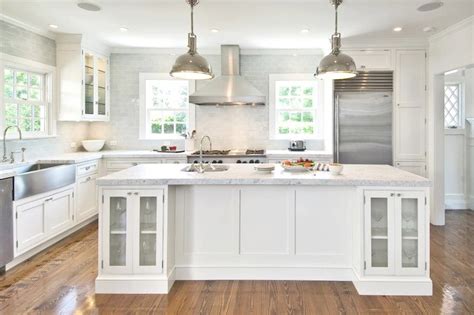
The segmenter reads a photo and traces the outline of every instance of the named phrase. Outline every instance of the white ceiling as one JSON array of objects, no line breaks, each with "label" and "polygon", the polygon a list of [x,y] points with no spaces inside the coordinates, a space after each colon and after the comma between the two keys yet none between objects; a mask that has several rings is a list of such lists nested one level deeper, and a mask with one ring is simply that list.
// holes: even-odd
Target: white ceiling
[{"label": "white ceiling", "polygon": [[[89,12],[78,8],[75,0],[0,0],[1,12],[7,16],[42,30],[48,30],[48,24],[58,24],[57,32],[86,34],[104,42],[111,47],[142,47],[177,48],[186,46],[186,35],[189,30],[189,8],[184,0],[93,0],[103,8],[100,12]],[[333,28],[334,11],[328,0],[201,0],[195,11],[195,32],[198,36],[198,48],[214,48],[226,43],[239,44],[244,49],[306,49],[325,48]],[[347,42],[407,39],[424,40],[434,33],[425,33],[422,29],[427,26],[433,26],[440,30],[474,14],[474,0],[444,0],[445,4],[441,9],[430,12],[417,12],[416,7],[431,0],[345,0],[340,9],[340,31]],[[402,26],[404,31],[397,33],[391,31],[396,26]],[[127,33],[120,32],[119,27],[125,27],[129,29]],[[220,33],[211,33],[212,28],[220,29]],[[310,33],[302,34],[301,29],[310,29]]]}]

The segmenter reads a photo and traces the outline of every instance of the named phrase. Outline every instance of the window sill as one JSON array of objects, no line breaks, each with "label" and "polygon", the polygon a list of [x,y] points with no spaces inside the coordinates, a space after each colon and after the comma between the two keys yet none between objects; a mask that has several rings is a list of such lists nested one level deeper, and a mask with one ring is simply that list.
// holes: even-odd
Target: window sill
[{"label": "window sill", "polygon": [[34,140],[47,139],[56,138],[59,136],[55,135],[36,135],[38,136],[31,135],[27,135],[23,136],[21,140],[19,139],[18,135],[7,135],[6,137],[6,141],[17,141]]},{"label": "window sill", "polygon": [[466,129],[464,128],[447,128],[444,130],[444,134],[447,135],[465,135],[466,131]]},{"label": "window sill", "polygon": [[138,141],[139,140],[144,141],[168,141],[172,140],[174,141],[179,140],[184,141],[185,139],[181,136],[170,136],[168,137],[159,137],[155,138],[143,137],[139,137]]}]

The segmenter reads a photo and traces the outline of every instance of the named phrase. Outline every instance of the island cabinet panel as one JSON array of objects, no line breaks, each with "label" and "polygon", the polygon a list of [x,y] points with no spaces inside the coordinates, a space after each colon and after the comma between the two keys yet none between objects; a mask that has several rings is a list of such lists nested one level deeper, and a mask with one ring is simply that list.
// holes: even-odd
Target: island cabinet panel
[{"label": "island cabinet panel", "polygon": [[118,190],[107,190],[103,191],[102,208],[102,233],[101,237],[103,241],[101,269],[105,274],[160,274],[163,270],[163,207],[164,199],[162,190]]},{"label": "island cabinet panel", "polygon": [[[354,204],[351,200],[356,200],[356,193],[354,189],[348,188],[341,188],[323,187],[319,188],[310,187],[296,189],[295,206],[295,255],[304,255],[319,256],[322,261],[349,264],[351,263],[349,258],[350,244],[347,240],[350,239],[351,232],[350,228],[352,219],[356,209],[352,208]],[[341,199],[341,195],[346,196]]]},{"label": "island cabinet panel", "polygon": [[283,187],[258,187],[241,188],[240,205],[240,246],[239,251],[241,255],[269,254],[274,255],[290,255],[290,244],[293,244],[293,240],[294,234],[291,233],[294,222],[294,190]]},{"label": "island cabinet panel", "polygon": [[181,219],[183,223],[182,230],[183,239],[182,246],[184,255],[200,255],[237,254],[238,249],[239,199],[239,190],[223,186],[213,186],[211,190],[208,186],[189,186],[184,190],[185,206]]},{"label": "island cabinet panel", "polygon": [[424,275],[427,271],[426,249],[427,245],[425,208],[426,196],[424,192],[410,191],[366,191],[364,195],[365,251],[365,259],[364,263],[365,275]]}]

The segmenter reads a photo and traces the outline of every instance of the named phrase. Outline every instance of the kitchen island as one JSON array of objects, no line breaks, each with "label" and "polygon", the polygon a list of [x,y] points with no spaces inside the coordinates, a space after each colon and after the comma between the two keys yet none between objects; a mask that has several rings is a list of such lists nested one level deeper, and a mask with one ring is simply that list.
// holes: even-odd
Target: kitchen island
[{"label": "kitchen island", "polygon": [[239,279],[352,281],[360,294],[377,295],[432,295],[432,284],[429,274],[429,180],[389,166],[379,165],[345,165],[342,175],[334,176],[326,172],[289,173],[277,165],[272,174],[257,173],[251,165],[232,164],[227,171],[202,173],[183,172],[184,165],[141,165],[97,179],[99,190],[99,272],[96,282],[96,293],[168,293],[175,280]]}]

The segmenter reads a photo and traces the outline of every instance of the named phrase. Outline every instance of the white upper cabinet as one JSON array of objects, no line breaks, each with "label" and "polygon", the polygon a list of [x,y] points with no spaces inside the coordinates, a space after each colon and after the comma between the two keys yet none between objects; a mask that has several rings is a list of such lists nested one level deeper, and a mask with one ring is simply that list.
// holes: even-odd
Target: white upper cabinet
[{"label": "white upper cabinet", "polygon": [[57,49],[58,93],[59,106],[58,111],[58,120],[63,121],[109,121],[109,58],[107,53],[99,53],[87,46],[84,41],[81,35],[60,35],[57,40]]},{"label": "white upper cabinet", "polygon": [[356,64],[358,70],[364,71],[373,70],[389,70],[393,69],[392,60],[392,54],[391,50],[344,50],[343,53],[347,54],[353,58]]},{"label": "white upper cabinet", "polygon": [[398,50],[396,53],[395,89],[396,108],[394,113],[395,117],[395,127],[394,142],[395,161],[424,161],[426,157],[426,149],[425,145],[426,131],[426,113],[425,109],[426,97],[426,56],[424,50]]}]

